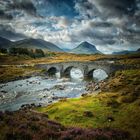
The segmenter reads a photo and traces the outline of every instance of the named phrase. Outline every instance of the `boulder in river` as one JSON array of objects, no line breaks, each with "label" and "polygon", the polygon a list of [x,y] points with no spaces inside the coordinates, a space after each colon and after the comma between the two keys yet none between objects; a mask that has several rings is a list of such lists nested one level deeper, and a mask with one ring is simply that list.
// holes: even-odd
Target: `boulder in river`
[{"label": "boulder in river", "polygon": [[53,98],[52,96],[52,100],[57,100],[61,97],[54,96]]},{"label": "boulder in river", "polygon": [[8,92],[4,90],[0,91],[3,93],[7,93]]},{"label": "boulder in river", "polygon": [[63,90],[65,89],[65,86],[63,85],[56,85],[51,89]]}]

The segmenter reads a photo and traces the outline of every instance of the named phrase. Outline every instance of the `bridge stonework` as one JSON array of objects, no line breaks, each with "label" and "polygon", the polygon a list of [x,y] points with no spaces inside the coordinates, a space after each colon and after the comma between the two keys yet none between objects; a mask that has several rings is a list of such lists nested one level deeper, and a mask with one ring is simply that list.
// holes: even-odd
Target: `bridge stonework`
[{"label": "bridge stonework", "polygon": [[108,75],[113,74],[117,71],[120,70],[127,69],[122,65],[117,65],[115,64],[111,61],[100,61],[84,62],[75,61],[71,62],[64,62],[56,63],[44,64],[40,64],[36,65],[37,67],[45,69],[47,71],[48,71],[53,68],[56,69],[56,72],[60,72],[60,75],[63,76],[70,75],[70,71],[72,68],[76,68],[80,69],[83,73],[85,77],[91,75],[89,74],[93,72],[93,71],[97,69],[101,69],[105,71]]}]

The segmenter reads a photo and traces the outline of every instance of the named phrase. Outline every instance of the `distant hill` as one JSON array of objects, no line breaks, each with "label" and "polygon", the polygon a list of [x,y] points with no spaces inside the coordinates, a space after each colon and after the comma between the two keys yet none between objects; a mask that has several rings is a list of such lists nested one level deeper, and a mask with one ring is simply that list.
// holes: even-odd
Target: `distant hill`
[{"label": "distant hill", "polygon": [[64,48],[63,49],[64,51],[69,53],[71,50],[72,49]]},{"label": "distant hill", "polygon": [[103,54],[101,52],[97,50],[95,46],[85,41],[86,42],[83,42],[75,48],[71,50],[72,53],[81,54]]},{"label": "distant hill", "polygon": [[0,48],[6,48],[10,45],[13,43],[9,40],[5,38],[1,37],[0,38]]},{"label": "distant hill", "polygon": [[45,49],[49,51],[56,52],[63,52],[63,50],[59,48],[59,47],[54,44],[50,42],[48,42],[44,40],[39,39],[35,39],[29,38],[31,39],[26,39],[15,42],[11,47],[24,48],[38,49],[42,49],[45,50]]},{"label": "distant hill", "polygon": [[140,48],[136,51],[139,52],[140,52]]},{"label": "distant hill", "polygon": [[135,51],[131,51],[125,50],[127,51],[114,52],[111,54],[118,55],[122,55],[131,54],[140,53],[140,47],[139,49]]}]

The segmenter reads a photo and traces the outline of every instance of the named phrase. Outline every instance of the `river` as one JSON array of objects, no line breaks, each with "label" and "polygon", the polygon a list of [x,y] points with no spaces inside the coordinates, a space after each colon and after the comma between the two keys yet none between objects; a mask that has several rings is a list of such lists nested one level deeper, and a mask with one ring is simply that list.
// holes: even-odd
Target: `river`
[{"label": "river", "polygon": [[30,104],[35,103],[33,104],[45,106],[62,98],[71,98],[80,97],[81,94],[85,92],[86,81],[78,80],[64,79],[66,78],[61,79],[51,78],[48,79],[47,77],[36,76],[38,77],[32,77],[27,79],[14,81],[6,83],[7,84],[0,84],[0,111],[6,111],[4,110],[13,111],[18,110],[22,105],[26,104]]},{"label": "river", "polygon": [[[44,76],[37,76],[22,80],[18,80],[6,83],[7,84],[0,84],[0,111],[6,111],[4,110],[13,111],[20,109],[22,105],[29,104],[33,104],[37,105],[46,106],[63,98],[74,98],[79,97],[84,93],[86,92],[86,88],[87,82],[82,79],[84,79],[84,75],[81,70],[76,68],[72,68],[70,72],[70,77],[72,78],[60,78],[60,73],[56,73],[54,76],[58,78],[52,78]],[[99,69],[93,72],[93,79],[100,81],[108,77],[107,76],[107,75],[103,70]]]}]

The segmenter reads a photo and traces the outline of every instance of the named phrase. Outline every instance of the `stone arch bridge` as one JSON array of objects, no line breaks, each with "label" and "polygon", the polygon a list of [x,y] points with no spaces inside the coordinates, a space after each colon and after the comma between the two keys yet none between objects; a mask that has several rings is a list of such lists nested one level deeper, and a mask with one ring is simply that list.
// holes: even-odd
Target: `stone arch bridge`
[{"label": "stone arch bridge", "polygon": [[102,69],[103,70],[109,75],[114,74],[116,71],[126,69],[123,65],[117,65],[113,62],[115,61],[103,61],[99,60],[101,61],[84,62],[75,61],[71,62],[64,62],[56,63],[44,64],[40,64],[36,65],[37,67],[42,68],[46,70],[48,75],[52,75],[56,73],[56,72],[60,72],[61,77],[66,77],[70,76],[70,72],[72,68],[76,68],[80,69],[83,73],[84,76],[87,77],[91,77],[91,74],[92,76],[94,70],[98,69]]}]

